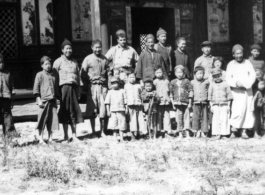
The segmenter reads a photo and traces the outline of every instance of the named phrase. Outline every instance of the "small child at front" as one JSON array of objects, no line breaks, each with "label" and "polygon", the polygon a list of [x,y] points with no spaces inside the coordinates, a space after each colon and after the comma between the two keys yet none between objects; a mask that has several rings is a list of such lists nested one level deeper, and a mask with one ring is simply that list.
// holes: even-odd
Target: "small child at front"
[{"label": "small child at front", "polygon": [[[224,70],[225,66],[225,62],[223,58],[219,56],[215,57],[214,56],[213,63],[213,68],[220,70],[222,74],[222,80],[225,81],[226,79],[226,71]],[[213,82],[212,72],[211,74],[210,72],[208,80],[211,82],[209,83]]]},{"label": "small child at front", "polygon": [[196,132],[196,138],[203,137],[208,133],[208,95],[209,81],[204,79],[204,77],[205,69],[201,66],[197,66],[194,71],[194,80],[191,81],[192,88],[193,92],[193,108],[192,129],[195,134]]},{"label": "small child at front", "polygon": [[[144,113],[146,117],[146,122],[147,128],[149,132],[149,136],[153,137],[155,140],[157,137],[157,118],[156,120],[157,112],[157,106],[160,100],[154,88],[153,81],[152,79],[148,79],[144,80],[144,89],[141,96],[144,108]],[[153,131],[153,135],[152,133]]]},{"label": "small child at front", "polygon": [[230,108],[232,99],[232,93],[230,87],[226,82],[222,80],[222,74],[221,70],[217,69],[213,69],[212,74],[213,78],[213,82],[211,84],[209,88],[208,99],[210,101],[211,109],[212,113],[213,111],[212,131],[212,135],[217,136],[218,140],[229,135],[230,133],[230,126],[229,122],[230,112]]},{"label": "small child at front", "polygon": [[155,72],[156,78],[153,82],[157,93],[160,98],[160,102],[158,106],[157,107],[157,130],[161,137],[162,138],[166,137],[165,136],[165,132],[167,132],[169,134],[171,134],[172,133],[170,120],[170,112],[171,108],[170,106],[169,87],[169,81],[163,77],[163,71],[160,67],[158,68],[157,68]]},{"label": "small child at front", "polygon": [[0,54],[0,74],[1,78],[0,93],[0,120],[2,124],[3,128],[4,141],[7,145],[9,140],[8,138],[11,137],[11,134],[14,135],[16,134],[15,128],[13,123],[13,119],[11,111],[12,107],[13,109],[12,100],[12,96],[15,95],[15,92],[12,79],[10,72],[5,69],[4,55]]},{"label": "small child at front", "polygon": [[[108,117],[110,117],[108,125],[108,129],[113,130],[114,133],[114,137],[119,141],[119,140],[124,141],[124,137],[123,134],[126,129],[126,116],[125,114],[127,102],[126,97],[124,90],[125,89],[120,89],[120,79],[114,76],[111,80],[112,89],[108,91],[105,101],[107,112]],[[120,135],[120,140],[117,136],[118,131]]]},{"label": "small child at front", "polygon": [[136,83],[136,79],[134,71],[128,74],[128,82],[126,83],[124,88],[127,101],[127,107],[126,111],[129,116],[129,120],[130,130],[132,138],[132,140],[136,140],[137,134],[140,133],[146,133],[146,129],[144,123],[144,119],[142,109],[143,111],[142,105],[142,101],[141,97],[142,89],[140,84]]},{"label": "small child at front", "polygon": [[190,127],[190,113],[189,111],[192,106],[192,99],[193,97],[192,88],[189,80],[185,78],[184,66],[180,65],[179,65],[174,68],[176,79],[172,80],[170,84],[170,97],[173,107],[173,108],[176,112],[176,121],[178,126],[177,128],[177,132],[179,132],[179,139],[183,139],[183,131],[187,132],[186,133],[186,137],[190,137],[189,133]]},{"label": "small child at front", "polygon": [[45,143],[43,139],[43,134],[45,126],[47,127],[48,133],[49,139],[48,137],[48,142],[52,142],[52,132],[55,130],[59,130],[59,122],[57,112],[57,98],[59,97],[59,93],[58,89],[59,85],[58,77],[56,76],[52,70],[52,66],[50,57],[44,56],[43,56],[40,61],[41,66],[43,70],[36,75],[33,89],[33,93],[36,98],[38,106],[39,106],[38,121],[36,126],[36,130],[37,130],[39,134],[38,139],[40,144],[44,144]]}]

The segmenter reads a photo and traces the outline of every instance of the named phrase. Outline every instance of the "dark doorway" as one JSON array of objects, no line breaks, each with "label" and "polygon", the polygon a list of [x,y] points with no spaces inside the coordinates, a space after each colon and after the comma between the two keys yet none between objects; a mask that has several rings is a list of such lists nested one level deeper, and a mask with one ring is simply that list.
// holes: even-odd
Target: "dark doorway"
[{"label": "dark doorway", "polygon": [[143,36],[151,33],[152,34],[156,37],[156,33],[157,31],[160,27],[164,29],[167,33],[167,41],[173,48],[174,50],[175,46],[175,40],[174,42],[175,36],[175,30],[174,13],[174,9],[172,8],[131,8],[132,28],[132,45],[137,51],[139,54],[141,51],[141,36]]}]

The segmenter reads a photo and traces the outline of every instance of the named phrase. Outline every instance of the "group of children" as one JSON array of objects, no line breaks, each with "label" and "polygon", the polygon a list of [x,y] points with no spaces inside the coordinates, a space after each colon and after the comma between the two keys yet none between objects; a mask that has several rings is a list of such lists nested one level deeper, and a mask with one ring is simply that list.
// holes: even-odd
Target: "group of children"
[{"label": "group of children", "polygon": [[[222,57],[215,57],[211,55],[212,44],[209,40],[202,43],[201,48],[203,55],[196,60],[193,68],[186,50],[187,40],[182,37],[178,38],[176,51],[172,53],[172,48],[166,42],[166,31],[159,29],[156,37],[159,42],[155,45],[155,37],[149,33],[146,38],[146,49],[139,56],[132,47],[127,45],[125,32],[121,30],[117,31],[117,37],[118,45],[110,49],[106,56],[101,54],[102,44],[99,39],[92,42],[93,53],[87,56],[82,63],[81,71],[79,69],[77,63],[72,57],[72,44],[66,39],[62,45],[62,56],[55,61],[53,67],[50,58],[46,56],[42,57],[40,62],[43,70],[36,75],[33,92],[37,99],[37,103],[40,109],[38,117],[37,129],[40,143],[44,143],[43,136],[43,131],[46,125],[49,135],[49,141],[52,141],[52,132],[59,129],[59,122],[63,124],[65,134],[64,139],[68,142],[68,125],[72,127],[73,141],[79,141],[76,137],[76,124],[84,121],[78,102],[81,87],[87,93],[87,99],[86,115],[90,120],[93,134],[95,134],[95,121],[98,116],[100,120],[100,136],[105,136],[105,129],[112,130],[115,137],[119,140],[124,140],[124,133],[131,132],[132,141],[137,139],[140,135],[144,136],[148,135],[153,138],[178,135],[179,139],[193,135],[198,138],[209,136],[209,131],[219,139],[226,138],[231,134],[229,120],[231,112],[231,105],[233,98],[231,89],[226,80],[225,62]],[[255,44],[251,49],[252,56],[250,60],[256,72],[257,80],[253,87],[254,94],[252,109],[256,116],[255,131],[258,133],[264,112],[263,108],[264,98],[264,62],[258,60],[261,48]],[[1,115],[6,114],[11,117],[4,117],[4,129],[9,129],[12,118],[10,105],[5,113],[4,107],[11,97],[12,93],[12,85],[8,72],[3,70],[4,58],[0,55],[0,76],[5,77],[1,87],[0,105],[2,110]],[[177,131],[172,131],[171,115],[174,111],[177,125]],[[60,109],[57,116],[57,100],[60,100]]]}]

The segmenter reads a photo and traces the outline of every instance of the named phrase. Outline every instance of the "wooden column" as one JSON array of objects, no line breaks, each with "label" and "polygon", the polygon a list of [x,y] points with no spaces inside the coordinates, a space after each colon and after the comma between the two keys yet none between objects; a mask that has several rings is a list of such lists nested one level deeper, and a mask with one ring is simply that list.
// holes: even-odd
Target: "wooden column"
[{"label": "wooden column", "polygon": [[100,0],[91,0],[91,4],[92,18],[92,38],[93,40],[97,39],[101,39],[101,25],[100,8]]}]

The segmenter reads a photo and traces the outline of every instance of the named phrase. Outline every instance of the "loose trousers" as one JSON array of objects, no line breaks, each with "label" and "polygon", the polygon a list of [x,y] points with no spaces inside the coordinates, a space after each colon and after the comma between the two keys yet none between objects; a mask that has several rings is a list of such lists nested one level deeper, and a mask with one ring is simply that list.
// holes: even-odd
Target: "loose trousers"
[{"label": "loose trousers", "polygon": [[200,130],[207,133],[208,131],[208,106],[209,105],[200,103],[198,104],[194,104],[193,107],[193,115],[192,124],[192,128],[196,133],[199,129]]}]

